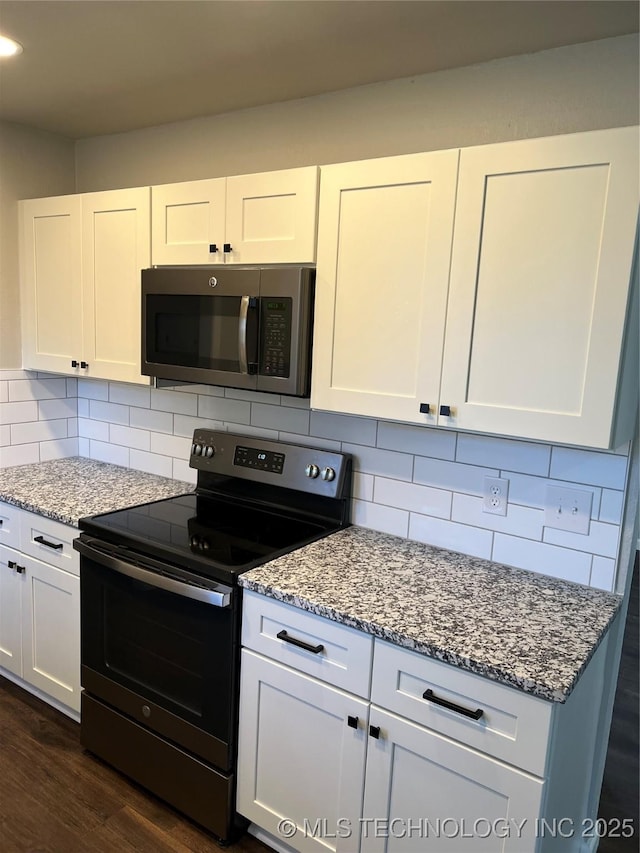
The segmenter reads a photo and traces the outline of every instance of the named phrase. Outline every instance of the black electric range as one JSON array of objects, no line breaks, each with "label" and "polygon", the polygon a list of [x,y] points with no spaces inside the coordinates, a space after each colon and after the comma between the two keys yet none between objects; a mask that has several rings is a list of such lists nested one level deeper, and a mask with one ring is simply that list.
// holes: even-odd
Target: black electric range
[{"label": "black electric range", "polygon": [[219,431],[195,430],[189,463],[198,472],[195,492],[79,520],[81,534],[74,544],[81,556],[82,745],[194,819],[226,843],[232,840],[245,825],[235,812],[241,590],[236,581],[241,573],[349,525],[351,458],[346,454]]}]

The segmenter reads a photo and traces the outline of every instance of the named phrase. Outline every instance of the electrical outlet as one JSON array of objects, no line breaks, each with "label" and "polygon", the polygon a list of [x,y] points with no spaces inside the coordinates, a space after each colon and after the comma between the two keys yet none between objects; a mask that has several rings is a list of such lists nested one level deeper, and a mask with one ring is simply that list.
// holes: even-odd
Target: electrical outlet
[{"label": "electrical outlet", "polygon": [[588,534],[589,530],[593,496],[593,492],[565,487],[548,485],[546,492],[545,518],[544,522],[545,526],[582,534]]},{"label": "electrical outlet", "polygon": [[483,512],[505,516],[507,512],[508,492],[509,480],[503,478],[484,476],[484,482],[483,505]]}]

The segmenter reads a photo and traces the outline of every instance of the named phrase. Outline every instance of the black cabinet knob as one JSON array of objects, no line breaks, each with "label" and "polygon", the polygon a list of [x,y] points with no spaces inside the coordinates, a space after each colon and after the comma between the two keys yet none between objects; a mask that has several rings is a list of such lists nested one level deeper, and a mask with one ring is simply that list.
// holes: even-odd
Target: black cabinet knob
[{"label": "black cabinet knob", "polygon": [[380,735],[380,727],[371,725],[369,727],[369,735],[375,739],[379,739]]},{"label": "black cabinet knob", "polygon": [[217,244],[213,243],[215,244],[210,244],[209,248],[209,252],[212,253],[217,253],[218,251],[218,249]]},{"label": "black cabinet knob", "polygon": [[447,405],[441,405],[440,408],[439,412],[441,416],[451,416],[451,407]]},{"label": "black cabinet knob", "polygon": [[223,245],[223,249],[224,253],[228,253],[232,252],[232,247],[230,243],[224,243]]},{"label": "black cabinet knob", "polygon": [[73,359],[71,362],[71,366],[75,368],[79,366],[79,362],[77,360]]},{"label": "black cabinet knob", "polygon": [[421,403],[419,407],[419,409],[420,413],[425,414],[429,414],[430,412],[430,404],[426,403]]},{"label": "black cabinet knob", "polygon": [[357,716],[353,716],[349,715],[347,719],[347,722],[348,726],[354,729],[357,729],[358,727],[359,718]]},{"label": "black cabinet knob", "polygon": [[80,366],[82,369],[86,369],[90,366],[89,365],[87,362],[83,361],[80,362]]}]

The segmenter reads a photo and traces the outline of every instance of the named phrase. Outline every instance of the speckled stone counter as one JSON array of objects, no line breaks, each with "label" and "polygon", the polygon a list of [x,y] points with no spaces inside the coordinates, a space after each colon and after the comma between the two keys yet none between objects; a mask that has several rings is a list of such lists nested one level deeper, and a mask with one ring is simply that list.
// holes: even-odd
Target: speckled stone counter
[{"label": "speckled stone counter", "polygon": [[508,567],[363,528],[351,527],[252,570],[239,578],[241,586],[361,630],[391,642],[553,701],[564,702],[599,644],[620,605],[620,597],[587,587]]},{"label": "speckled stone counter", "polygon": [[131,506],[193,491],[193,486],[188,483],[130,469],[81,457],[73,457],[0,469],[0,500],[70,525],[77,526],[78,519],[84,516]]}]

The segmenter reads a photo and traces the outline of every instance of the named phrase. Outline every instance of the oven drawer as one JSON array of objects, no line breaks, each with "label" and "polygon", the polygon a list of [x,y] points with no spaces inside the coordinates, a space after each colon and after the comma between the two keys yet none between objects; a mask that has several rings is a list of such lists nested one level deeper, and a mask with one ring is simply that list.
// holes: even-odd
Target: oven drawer
[{"label": "oven drawer", "polygon": [[[375,643],[371,699],[372,703],[508,763],[542,776],[545,770],[547,746],[552,715],[552,703],[436,660],[376,639]],[[482,714],[478,720],[464,714],[465,710],[473,712],[481,710]],[[434,694],[430,701],[422,696],[428,689]],[[438,703],[439,699],[456,706],[452,709]]]},{"label": "oven drawer", "polygon": [[373,637],[328,619],[250,591],[244,591],[242,641],[243,645],[272,659],[357,695],[368,698],[369,692],[373,645]]},{"label": "oven drawer", "polygon": [[79,554],[73,549],[72,542],[80,532],[75,528],[52,519],[29,512],[22,512],[20,521],[21,533],[21,548],[23,552],[75,575],[79,577]]}]

